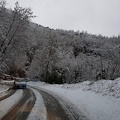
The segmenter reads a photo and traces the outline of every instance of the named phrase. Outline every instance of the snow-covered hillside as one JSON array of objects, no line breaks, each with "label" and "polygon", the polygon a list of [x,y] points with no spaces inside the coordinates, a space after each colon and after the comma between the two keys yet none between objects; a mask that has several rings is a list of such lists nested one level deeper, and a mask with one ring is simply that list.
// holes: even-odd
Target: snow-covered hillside
[{"label": "snow-covered hillside", "polygon": [[88,81],[81,83],[77,84],[73,84],[67,85],[69,84],[57,85],[52,85],[44,83],[38,82],[37,83],[33,82],[27,83],[30,85],[40,87],[45,89],[51,93],[53,93],[56,95],[60,96],[64,99],[70,102],[83,112],[84,112],[87,117],[92,120],[120,120],[120,82],[120,78],[117,79],[113,81],[109,80],[102,80],[92,83]]}]

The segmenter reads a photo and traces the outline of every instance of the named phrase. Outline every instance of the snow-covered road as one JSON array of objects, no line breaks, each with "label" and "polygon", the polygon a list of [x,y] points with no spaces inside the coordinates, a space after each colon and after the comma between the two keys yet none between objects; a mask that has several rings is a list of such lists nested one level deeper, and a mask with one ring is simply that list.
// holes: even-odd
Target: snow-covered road
[{"label": "snow-covered road", "polygon": [[76,109],[75,106],[68,101],[63,100],[62,98],[50,92],[45,90],[46,89],[42,89],[38,87],[37,88],[38,92],[42,95],[45,105],[47,112],[47,120],[88,120],[85,116],[81,111]]},{"label": "snow-covered road", "polygon": [[10,110],[14,105],[18,103],[23,93],[23,91],[21,90],[16,91],[13,95],[12,95],[4,100],[0,101],[0,120],[6,115],[6,113],[10,111]]},{"label": "snow-covered road", "polygon": [[[33,93],[31,94],[34,94],[32,98],[30,98],[31,101],[34,97],[36,101],[35,100],[34,106],[32,103],[32,108],[26,119],[29,120],[87,120],[85,119],[94,120],[120,120],[120,78],[113,81],[109,80],[103,80],[92,83],[88,81],[82,83],[67,85],[69,84],[57,85],[52,85],[41,82],[28,82],[27,85],[34,87],[32,88],[28,87]],[[0,101],[0,119],[8,112],[10,111],[13,106],[19,102],[23,94],[23,90],[17,90],[14,94],[7,98],[7,99]],[[25,104],[23,108],[24,108],[26,104]]]},{"label": "snow-covered road", "polygon": [[[82,112],[77,110],[74,105],[69,102],[64,100],[58,96],[38,87],[37,88],[33,88],[29,87],[27,89],[23,90],[18,90],[11,96],[6,99],[1,101],[1,106],[0,113],[1,111],[0,119],[3,120],[18,120],[16,119],[25,120],[87,120],[83,113]],[[4,109],[4,104],[6,101],[12,105],[8,106],[7,108],[7,104],[5,108]],[[20,98],[15,100],[17,101],[13,101],[16,99],[14,97],[18,98],[18,97]],[[11,100],[11,103],[10,102]]]},{"label": "snow-covered road", "polygon": [[20,99],[17,103],[15,103],[13,107],[11,107],[9,111],[7,113],[1,120],[26,120],[34,105],[36,100],[36,96],[35,96],[33,91],[29,89],[25,89],[24,91],[23,89],[23,93]]}]

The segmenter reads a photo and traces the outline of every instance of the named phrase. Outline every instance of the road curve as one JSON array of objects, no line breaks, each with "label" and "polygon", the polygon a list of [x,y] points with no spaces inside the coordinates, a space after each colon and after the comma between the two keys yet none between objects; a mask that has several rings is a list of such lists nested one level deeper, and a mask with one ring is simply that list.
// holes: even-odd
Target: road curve
[{"label": "road curve", "polygon": [[33,88],[35,89],[41,94],[44,100],[45,105],[47,110],[47,120],[89,120],[79,111],[81,113],[76,113],[73,108],[70,107],[70,104],[67,103],[61,98],[59,96],[57,100],[56,97],[53,95],[47,92],[42,89],[38,88]]},{"label": "road curve", "polygon": [[[39,95],[39,93],[42,97],[44,101],[43,104],[45,104],[47,115],[47,119],[45,116],[45,119],[44,120],[76,120],[89,120],[81,113],[83,112],[77,111],[78,110],[74,107],[71,107],[71,103],[68,103],[70,102],[64,100],[60,97],[50,92],[40,88],[31,87],[32,89],[27,89],[23,90],[23,94],[19,102],[13,107],[10,110],[1,120],[25,120],[29,118],[28,115],[33,112],[31,111],[33,107],[35,107],[36,110],[35,103],[36,101],[41,104],[41,99],[38,99]],[[41,115],[44,113],[39,113],[39,115],[35,114],[37,115],[37,119],[35,118],[34,120],[43,120]],[[36,112],[40,111],[41,107],[39,106],[37,106],[38,111]],[[32,90],[35,89],[36,90],[38,91],[38,95],[37,95],[34,90]],[[44,115],[46,116],[46,114]]]},{"label": "road curve", "polygon": [[22,98],[21,98],[19,103],[12,108],[1,120],[26,120],[27,117],[32,109],[34,105],[36,100],[36,96],[35,95],[32,91],[33,90],[27,89],[26,88],[23,92],[23,94]]}]

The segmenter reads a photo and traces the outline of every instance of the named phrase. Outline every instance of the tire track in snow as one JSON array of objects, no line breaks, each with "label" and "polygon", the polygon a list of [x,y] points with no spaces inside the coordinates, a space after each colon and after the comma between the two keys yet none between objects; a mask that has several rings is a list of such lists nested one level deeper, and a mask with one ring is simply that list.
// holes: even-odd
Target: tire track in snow
[{"label": "tire track in snow", "polygon": [[36,102],[28,117],[27,120],[47,120],[47,115],[46,108],[44,102],[44,101],[41,95],[36,89],[30,88],[34,93],[36,97]]},{"label": "tire track in snow", "polygon": [[[68,103],[58,96],[54,95],[50,92],[50,93],[47,91],[43,89],[39,88],[33,88],[35,89],[41,94],[44,100],[47,111],[47,120],[88,120],[84,115],[84,113],[83,115],[80,111],[76,111],[75,113],[74,109],[76,108],[70,106]],[[78,113],[76,112],[80,112],[81,113]]]},{"label": "tire track in snow", "polygon": [[34,106],[36,100],[36,96],[35,95],[32,91],[33,90],[27,89],[23,91],[23,95],[18,104],[13,107],[1,120],[25,120],[28,116],[30,112]]}]

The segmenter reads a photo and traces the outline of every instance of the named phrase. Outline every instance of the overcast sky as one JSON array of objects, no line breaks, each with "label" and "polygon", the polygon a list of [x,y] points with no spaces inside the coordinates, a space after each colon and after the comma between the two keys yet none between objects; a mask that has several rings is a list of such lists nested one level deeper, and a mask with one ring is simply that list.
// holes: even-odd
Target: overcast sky
[{"label": "overcast sky", "polygon": [[77,30],[81,31],[83,30],[93,34],[101,34],[107,36],[111,36],[120,34],[120,0],[6,0],[8,4],[6,5],[9,7],[13,8],[15,2],[18,1],[22,7],[30,7],[34,13],[37,17],[32,20],[32,21],[44,26],[56,29],[60,29],[73,30],[77,31]]}]

